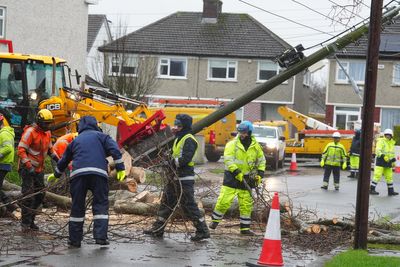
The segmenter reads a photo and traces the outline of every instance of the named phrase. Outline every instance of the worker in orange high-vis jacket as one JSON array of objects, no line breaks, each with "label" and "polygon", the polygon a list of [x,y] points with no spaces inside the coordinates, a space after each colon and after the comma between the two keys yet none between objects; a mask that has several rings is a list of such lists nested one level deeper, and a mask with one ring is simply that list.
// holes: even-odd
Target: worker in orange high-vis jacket
[{"label": "worker in orange high-vis jacket", "polygon": [[34,223],[36,210],[42,203],[45,195],[42,191],[44,187],[44,164],[46,155],[49,154],[53,160],[58,161],[58,157],[53,150],[49,128],[54,121],[52,113],[46,109],[42,109],[37,114],[35,119],[36,123],[25,127],[19,144],[18,145],[19,167],[19,173],[22,179],[21,192],[23,196],[32,195],[23,199],[20,204],[22,213],[21,225],[22,231],[39,230],[38,226]]},{"label": "worker in orange high-vis jacket", "polygon": [[59,157],[57,158],[61,158],[65,151],[68,145],[75,139],[78,134],[77,132],[75,133],[69,133],[62,136],[58,138],[53,146],[53,149],[56,154]]}]

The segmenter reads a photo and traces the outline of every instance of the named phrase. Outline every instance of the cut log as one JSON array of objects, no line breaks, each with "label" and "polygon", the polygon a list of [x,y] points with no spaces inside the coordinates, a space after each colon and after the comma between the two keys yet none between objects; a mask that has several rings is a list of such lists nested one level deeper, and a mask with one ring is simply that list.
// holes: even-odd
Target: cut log
[{"label": "cut log", "polygon": [[[49,201],[53,203],[58,207],[66,209],[71,207],[72,202],[70,198],[52,193],[50,192],[46,192],[45,197],[45,201]],[[21,187],[17,185],[7,182],[9,181],[4,181],[3,185],[3,189],[6,190],[14,190],[21,191]]]},{"label": "cut log", "polygon": [[158,204],[150,203],[134,202],[120,201],[116,201],[114,205],[114,211],[117,213],[129,214],[144,215],[155,215],[157,211],[159,206]]},{"label": "cut log", "polygon": [[321,231],[321,227],[317,224],[313,224],[311,227],[312,232],[316,234],[319,234]]},{"label": "cut log", "polygon": [[144,168],[140,167],[132,167],[130,170],[129,176],[133,178],[136,182],[140,184],[145,182],[146,178],[146,174]]}]

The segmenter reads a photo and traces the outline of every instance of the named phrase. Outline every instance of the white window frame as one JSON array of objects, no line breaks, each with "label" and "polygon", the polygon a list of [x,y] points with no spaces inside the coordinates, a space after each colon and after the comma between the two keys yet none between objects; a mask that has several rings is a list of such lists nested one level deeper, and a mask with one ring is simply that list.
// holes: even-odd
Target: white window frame
[{"label": "white window frame", "polygon": [[[392,85],[396,86],[400,86],[400,62],[394,62],[393,64],[392,81]],[[395,78],[396,78],[396,77],[396,67],[397,65],[398,74],[399,74],[397,78],[397,82]]]},{"label": "white window frame", "polygon": [[[138,71],[139,63],[138,65],[139,60],[139,56],[135,54],[127,54],[123,55],[119,54],[115,54],[110,57],[110,61],[109,74],[111,76],[122,76],[122,75],[135,77],[138,75]],[[136,67],[136,69],[135,73],[122,73],[122,69],[124,64],[126,67],[126,62],[131,61],[129,60],[134,60],[131,62],[136,62],[136,64],[134,64],[130,65]],[[113,66],[117,66],[118,64],[118,71],[112,71],[113,67]],[[113,63],[117,60],[116,64]]]},{"label": "white window frame", "polygon": [[[337,124],[337,120],[336,116],[339,115],[346,115],[345,130],[350,130],[349,123],[349,116],[358,116],[358,122],[361,118],[361,108],[359,107],[349,107],[339,106],[335,106],[334,110],[334,114],[333,119],[334,117],[333,123],[333,127],[337,128],[336,122]],[[337,108],[347,108],[358,109],[358,111],[352,110],[340,110]]]},{"label": "white window frame", "polygon": [[1,17],[0,15],[0,20],[2,20],[3,21],[0,34],[0,38],[5,38],[5,34],[6,20],[6,7],[1,7],[0,5],[0,9],[3,11],[3,15]]},{"label": "white window frame", "polygon": [[[340,61],[343,67],[350,76],[350,70],[349,68],[351,63],[364,63],[364,74],[362,80],[355,80],[356,84],[361,84],[362,86],[365,82],[365,81],[366,61],[359,61],[353,60],[355,61]],[[340,79],[339,76],[339,72],[342,71],[337,61],[336,63],[336,67],[335,82],[341,84],[350,84],[350,82],[346,75],[345,79]]]},{"label": "white window frame", "polygon": [[[160,59],[159,57],[158,70],[158,78],[173,79],[187,79],[187,73],[188,63],[188,59],[184,57],[161,57]],[[171,67],[171,61],[180,61],[184,62],[185,65],[184,70],[184,76],[180,76],[170,75]],[[161,66],[163,65],[167,65],[168,67],[168,73],[166,74],[161,74]],[[163,64],[162,61],[166,61],[166,64]]]},{"label": "white window frame", "polygon": [[[212,59],[208,59],[208,74],[207,79],[211,81],[229,81],[236,82],[237,80],[238,65],[238,61],[236,60],[224,59],[220,59],[214,58]],[[211,63],[214,61],[226,61],[226,73],[225,78],[213,78],[211,75]],[[230,78],[228,77],[229,73],[229,68],[232,67],[233,65],[235,69],[235,73],[233,78]]]},{"label": "white window frame", "polygon": [[[282,69],[279,65],[279,64],[274,62],[270,60],[259,60],[258,62],[257,75],[257,79],[256,83],[263,83],[267,81],[268,80],[264,80],[260,79],[261,62],[262,63],[271,63],[276,64],[276,75],[278,75],[282,70]],[[280,84],[288,84],[288,80],[285,80],[285,81]]]}]

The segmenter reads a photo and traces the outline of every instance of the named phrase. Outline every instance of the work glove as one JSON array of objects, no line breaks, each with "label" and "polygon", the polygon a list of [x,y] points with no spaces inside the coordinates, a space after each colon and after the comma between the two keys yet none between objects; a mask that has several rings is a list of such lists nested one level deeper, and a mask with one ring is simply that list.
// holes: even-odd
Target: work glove
[{"label": "work glove", "polygon": [[396,166],[395,162],[392,162],[392,168],[396,167]]},{"label": "work glove", "polygon": [[117,171],[117,179],[120,183],[121,182],[125,179],[126,175],[126,174],[125,170],[120,170],[122,171]]},{"label": "work glove", "polygon": [[255,182],[256,186],[259,186],[262,182],[262,177],[260,175],[256,175],[255,178]]},{"label": "work glove", "polygon": [[244,175],[241,171],[240,173],[238,173],[235,177],[239,182],[243,182],[243,179]]},{"label": "work glove", "polygon": [[388,156],[385,155],[383,158],[385,162],[389,162],[389,160],[390,160]]},{"label": "work glove", "polygon": [[345,170],[346,170],[347,166],[347,162],[344,162],[342,165],[342,169]]},{"label": "work glove", "polygon": [[50,184],[54,182],[56,182],[60,179],[56,177],[54,173],[52,174],[50,174],[47,179],[47,182]]},{"label": "work glove", "polygon": [[325,160],[323,159],[321,159],[320,164],[321,167],[324,167],[325,163]]}]

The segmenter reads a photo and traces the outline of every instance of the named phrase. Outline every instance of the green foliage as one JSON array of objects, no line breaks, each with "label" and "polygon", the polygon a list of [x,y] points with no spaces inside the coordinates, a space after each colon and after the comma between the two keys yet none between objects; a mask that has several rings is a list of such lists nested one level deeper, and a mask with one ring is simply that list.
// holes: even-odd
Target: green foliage
[{"label": "green foliage", "polygon": [[394,135],[393,137],[396,142],[396,145],[400,145],[400,125],[395,125],[394,128]]},{"label": "green foliage", "polygon": [[343,252],[337,255],[324,265],[326,267],[373,267],[380,266],[391,267],[395,267],[400,266],[400,258],[396,257],[378,256],[372,256],[367,253],[367,251],[361,250],[348,250],[350,251]]}]

